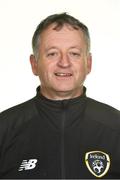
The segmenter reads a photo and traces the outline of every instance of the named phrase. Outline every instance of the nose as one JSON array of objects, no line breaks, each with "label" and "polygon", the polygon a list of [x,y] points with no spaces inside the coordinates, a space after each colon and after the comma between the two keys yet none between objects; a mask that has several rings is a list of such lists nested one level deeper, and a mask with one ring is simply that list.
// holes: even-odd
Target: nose
[{"label": "nose", "polygon": [[64,68],[70,67],[71,63],[69,57],[68,58],[67,54],[62,54],[58,62],[58,66]]}]

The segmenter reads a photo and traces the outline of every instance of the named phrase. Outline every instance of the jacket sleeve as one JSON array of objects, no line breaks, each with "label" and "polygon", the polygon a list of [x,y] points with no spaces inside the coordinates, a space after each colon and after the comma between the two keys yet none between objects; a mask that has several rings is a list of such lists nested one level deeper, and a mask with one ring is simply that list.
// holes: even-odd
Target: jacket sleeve
[{"label": "jacket sleeve", "polygon": [[7,137],[8,127],[7,119],[5,113],[0,113],[0,159],[1,161],[2,151]]}]

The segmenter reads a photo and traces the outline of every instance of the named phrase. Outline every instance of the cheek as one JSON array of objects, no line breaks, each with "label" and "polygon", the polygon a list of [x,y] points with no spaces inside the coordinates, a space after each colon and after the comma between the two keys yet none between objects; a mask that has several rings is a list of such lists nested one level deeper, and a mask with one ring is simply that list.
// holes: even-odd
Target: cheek
[{"label": "cheek", "polygon": [[77,74],[82,74],[86,73],[86,69],[87,69],[85,64],[86,63],[83,62],[75,64],[74,68]]},{"label": "cheek", "polygon": [[53,73],[54,69],[53,65],[50,63],[40,63],[39,65],[38,72],[39,70],[39,75],[40,79],[45,79],[43,80],[51,78]]}]

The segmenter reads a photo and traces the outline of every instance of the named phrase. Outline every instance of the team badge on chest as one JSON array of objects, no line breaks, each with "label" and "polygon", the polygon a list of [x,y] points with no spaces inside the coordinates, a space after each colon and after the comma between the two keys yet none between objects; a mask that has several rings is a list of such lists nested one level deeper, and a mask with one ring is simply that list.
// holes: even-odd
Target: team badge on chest
[{"label": "team badge on chest", "polygon": [[103,177],[108,171],[110,166],[110,159],[109,155],[101,151],[90,151],[92,152],[87,152],[85,156],[85,162],[88,169],[93,175],[99,178]]}]

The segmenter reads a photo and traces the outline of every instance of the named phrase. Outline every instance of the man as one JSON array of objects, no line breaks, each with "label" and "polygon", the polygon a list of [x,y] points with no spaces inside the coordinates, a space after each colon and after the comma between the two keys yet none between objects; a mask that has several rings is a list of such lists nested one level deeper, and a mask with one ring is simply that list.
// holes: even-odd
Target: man
[{"label": "man", "polygon": [[120,112],[112,107],[96,101],[90,98],[86,97],[86,89],[83,84],[87,75],[90,73],[91,69],[92,59],[90,51],[90,39],[88,29],[83,23],[66,13],[50,15],[39,24],[33,36],[32,42],[33,48],[33,55],[30,56],[30,61],[33,73],[38,76],[39,76],[41,84],[37,89],[37,95],[33,99],[2,112],[0,116],[0,178],[32,179],[92,179],[97,178],[120,179]]}]

